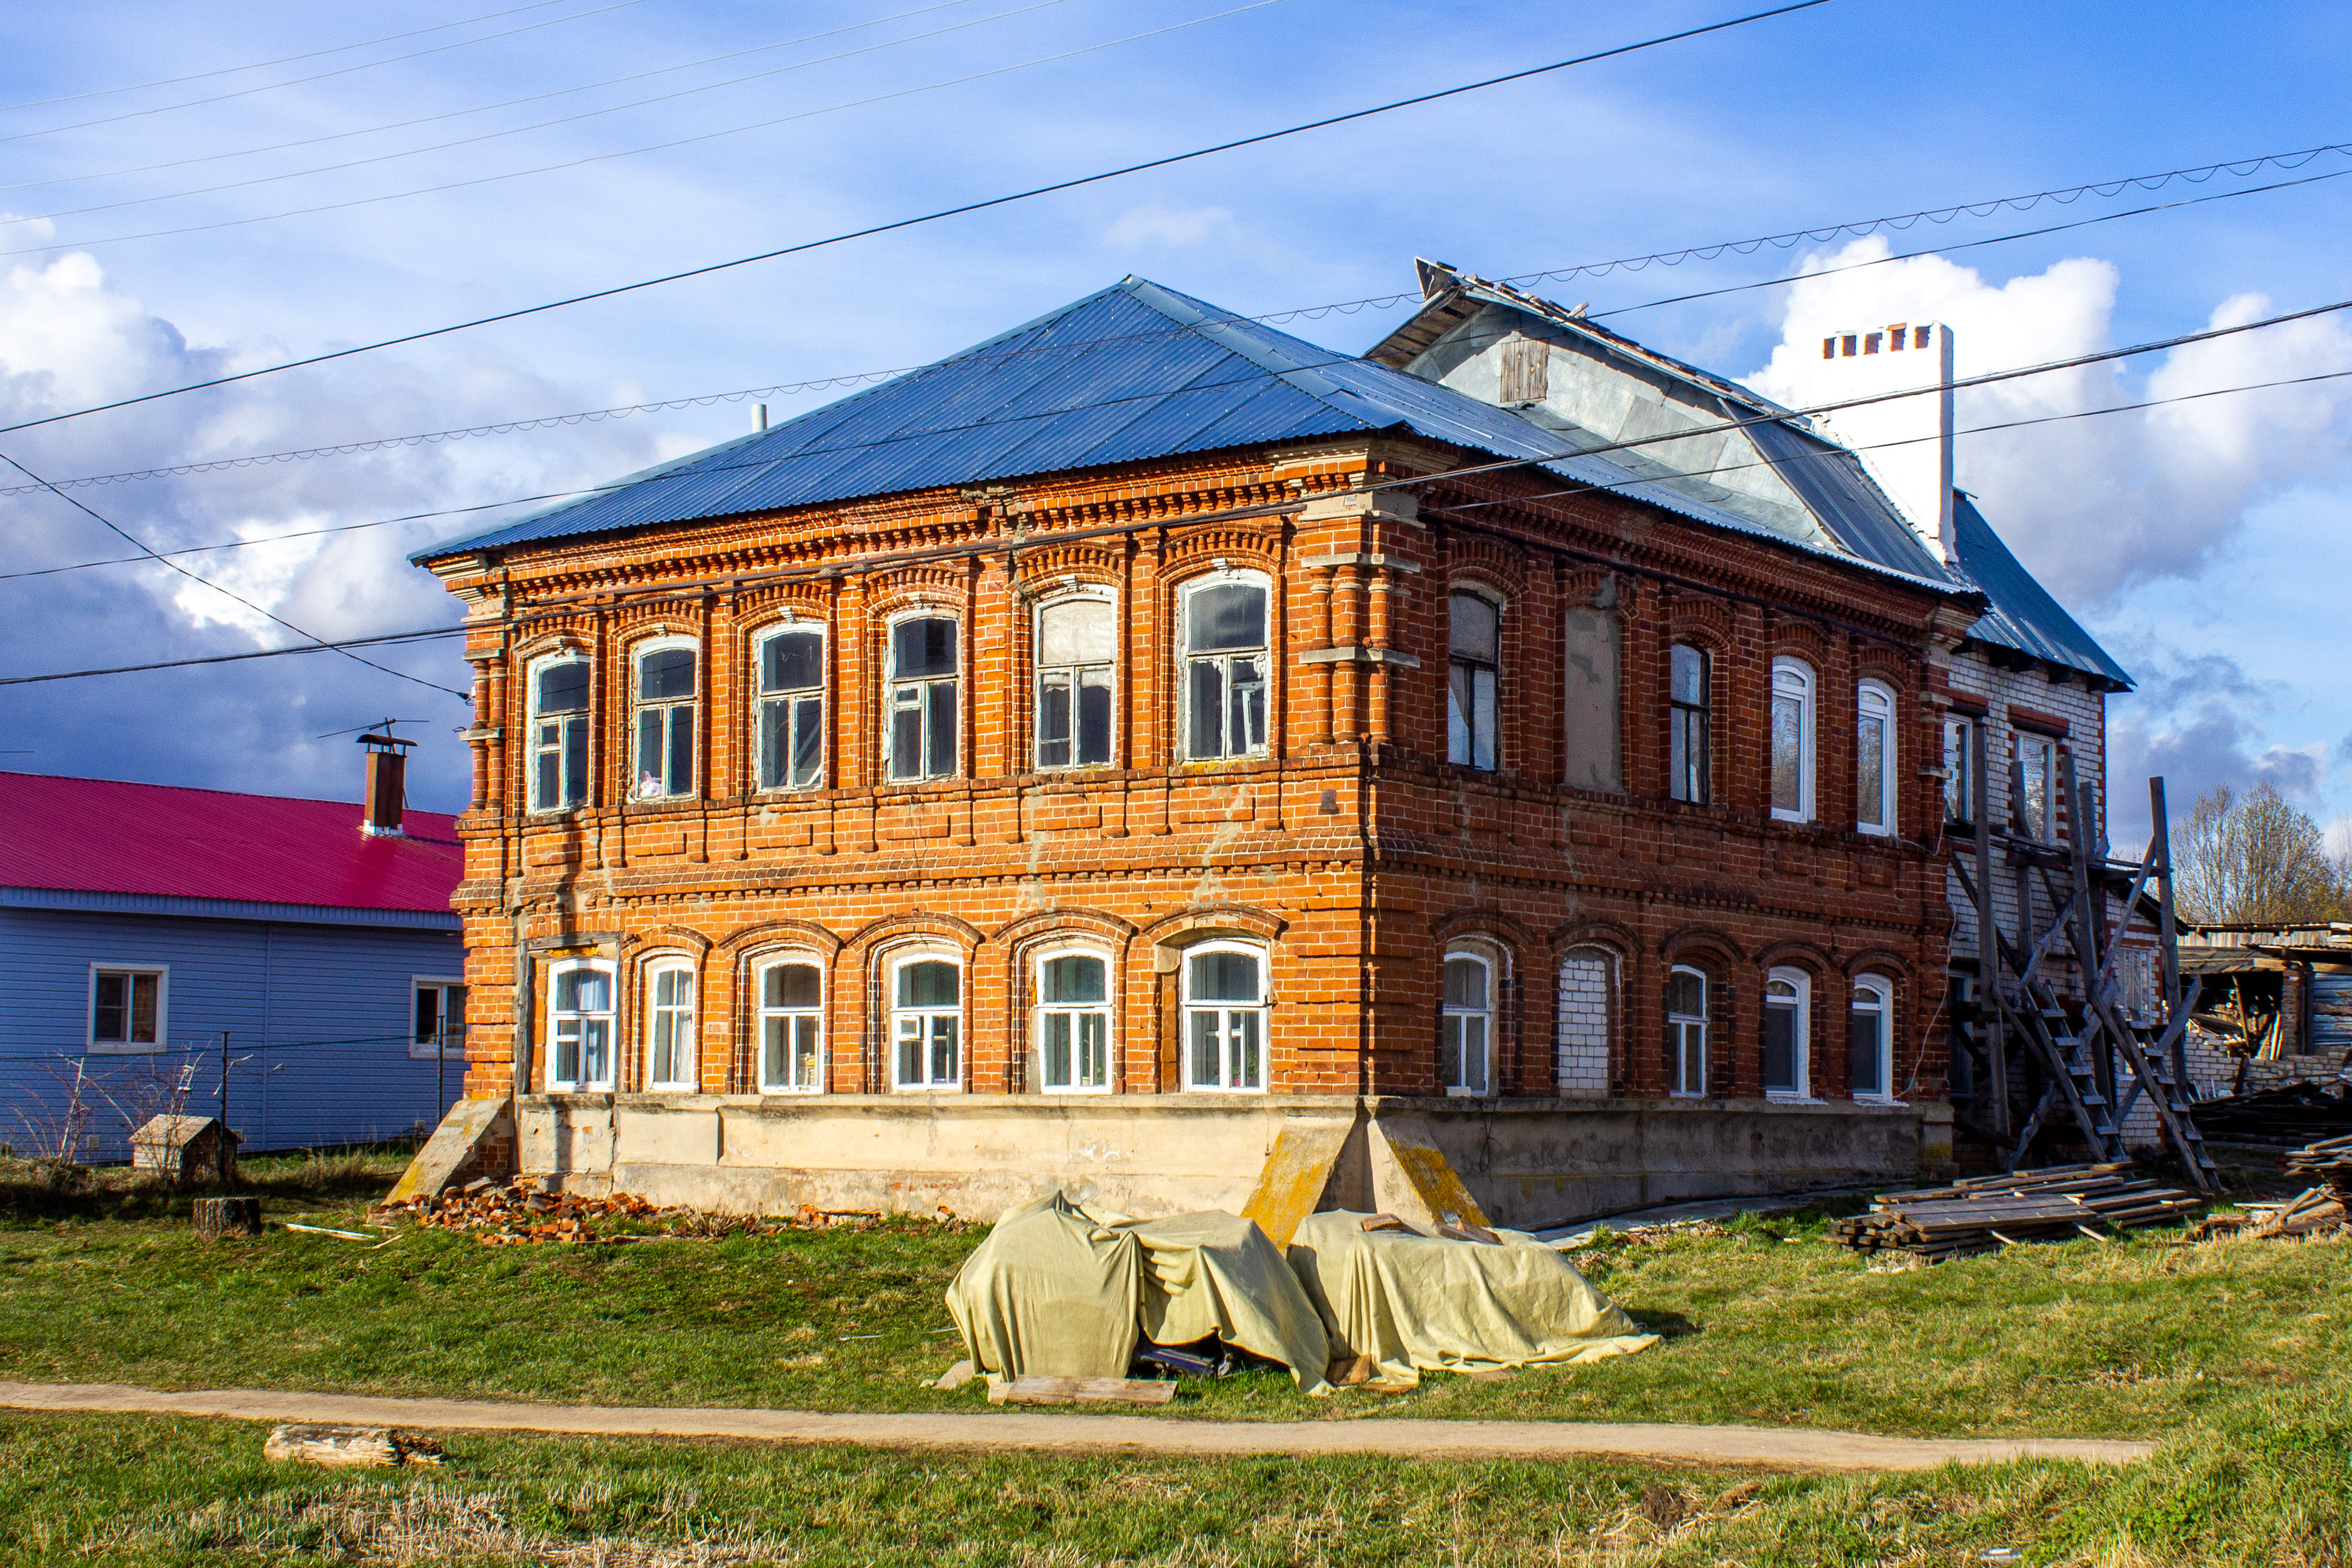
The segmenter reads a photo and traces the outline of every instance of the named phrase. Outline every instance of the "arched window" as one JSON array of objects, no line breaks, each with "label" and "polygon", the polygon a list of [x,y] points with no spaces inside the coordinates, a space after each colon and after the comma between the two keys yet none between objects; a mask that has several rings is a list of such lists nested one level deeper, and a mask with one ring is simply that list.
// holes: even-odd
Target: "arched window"
[{"label": "arched window", "polygon": [[1062,599],[1040,607],[1036,616],[1035,763],[1041,769],[1107,764],[1112,760],[1116,623],[1113,605],[1106,599],[1088,596]]},{"label": "arched window", "polygon": [[1853,981],[1849,1015],[1850,1083],[1853,1095],[1856,1100],[1890,1100],[1894,1098],[1892,1049],[1893,989],[1887,981],[1876,975],[1861,975]]},{"label": "arched window", "polygon": [[1267,1017],[1264,950],[1231,943],[1213,943],[1187,951],[1183,970],[1187,1089],[1258,1091],[1265,1088],[1264,1060]]},{"label": "arched window", "polygon": [[1685,965],[1675,965],[1669,973],[1665,997],[1667,1074],[1670,1093],[1685,1097],[1704,1096],[1707,1087],[1707,976],[1702,970]]},{"label": "arched window", "polygon": [[530,682],[532,758],[530,808],[536,811],[566,810],[583,805],[588,798],[590,715],[590,665],[583,658],[562,657],[536,666]]},{"label": "arched window", "polygon": [[1602,949],[1586,948],[1571,950],[1562,960],[1559,978],[1558,1088],[1562,1095],[1604,1095],[1609,1089],[1615,994],[1613,957]]},{"label": "arched window", "polygon": [[898,621],[891,626],[887,740],[889,779],[899,782],[953,776],[958,770],[959,660],[957,621],[949,616],[921,616]]},{"label": "arched window", "polygon": [[1810,978],[1803,970],[1785,967],[1769,969],[1764,991],[1762,1086],[1769,1098],[1803,1098],[1809,1096],[1810,1056]]},{"label": "arched window", "polygon": [[550,971],[548,1087],[552,1090],[610,1090],[614,1086],[614,966],[602,961],[578,960],[557,963]]},{"label": "arched window", "polygon": [[1497,767],[1496,724],[1496,688],[1499,662],[1499,611],[1495,605],[1477,594],[1454,593],[1449,599],[1448,756],[1452,763],[1491,772]]},{"label": "arched window", "polygon": [[1444,958],[1439,1049],[1439,1082],[1444,1094],[1483,1097],[1489,1092],[1495,994],[1496,991],[1494,965],[1485,955],[1471,952],[1454,952]]},{"label": "arched window", "polygon": [[891,966],[890,991],[895,1085],[899,1089],[952,1090],[961,1088],[961,966],[955,959],[941,953],[918,953],[897,959]]},{"label": "arched window", "polygon": [[758,654],[759,687],[757,721],[760,790],[799,790],[821,784],[824,775],[824,634],[821,628],[805,625],[790,625],[760,641]]},{"label": "arched window", "polygon": [[1711,707],[1711,675],[1708,657],[1703,650],[1687,644],[1674,644],[1671,652],[1670,689],[1670,797],[1695,805],[1706,805],[1711,802],[1710,716]]},{"label": "arched window", "polygon": [[1857,768],[1857,829],[1864,834],[1893,835],[1896,819],[1896,746],[1894,721],[1895,700],[1890,689],[1875,681],[1864,681],[1858,687],[1856,742]]},{"label": "arched window", "polygon": [[697,654],[691,647],[671,645],[640,650],[635,658],[635,751],[634,795],[640,800],[690,796],[695,789]]},{"label": "arched window", "polygon": [[1188,588],[1184,596],[1183,634],[1185,673],[1186,756],[1195,760],[1258,755],[1265,753],[1268,671],[1268,590],[1261,581],[1213,581]]},{"label": "arched window", "polygon": [[650,1089],[691,1089],[697,1087],[695,1069],[695,975],[691,965],[682,961],[662,961],[646,970],[646,1074]]},{"label": "arched window", "polygon": [[760,1088],[764,1093],[816,1093],[824,1089],[823,1047],[823,970],[817,963],[795,956],[769,963],[759,968],[756,980],[757,1027],[760,1048]]},{"label": "arched window", "polygon": [[1811,668],[1799,659],[1781,658],[1773,663],[1770,742],[1771,816],[1782,821],[1809,822],[1814,817],[1814,679]]},{"label": "arched window", "polygon": [[1040,1088],[1046,1092],[1097,1092],[1108,1089],[1111,1033],[1107,959],[1097,952],[1063,951],[1045,953],[1036,959],[1036,1020]]}]

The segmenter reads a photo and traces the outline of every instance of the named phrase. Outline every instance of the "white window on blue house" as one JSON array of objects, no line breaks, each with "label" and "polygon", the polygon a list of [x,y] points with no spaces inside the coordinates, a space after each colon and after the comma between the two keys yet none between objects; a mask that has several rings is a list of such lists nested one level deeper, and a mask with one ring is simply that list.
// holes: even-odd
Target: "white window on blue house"
[{"label": "white window on blue house", "polygon": [[89,1049],[94,1052],[142,1053],[159,1051],[167,1037],[166,1023],[168,968],[161,965],[99,963],[91,967]]},{"label": "white window on blue house", "polygon": [[433,1059],[436,1055],[452,1059],[462,1059],[465,1054],[466,1005],[467,987],[461,980],[436,977],[418,977],[413,980],[414,1008],[409,1054],[412,1058]]},{"label": "white window on blue house", "polygon": [[553,1090],[611,1090],[614,1081],[614,980],[613,965],[600,961],[580,960],[557,963],[551,972],[549,1000],[548,1087]]}]

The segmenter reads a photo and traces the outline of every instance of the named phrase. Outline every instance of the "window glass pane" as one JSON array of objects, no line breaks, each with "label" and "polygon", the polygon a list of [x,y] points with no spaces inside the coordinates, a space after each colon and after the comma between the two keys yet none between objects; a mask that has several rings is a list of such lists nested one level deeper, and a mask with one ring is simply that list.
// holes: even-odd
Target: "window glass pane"
[{"label": "window glass pane", "polygon": [[1072,1014],[1056,1012],[1045,1016],[1043,1047],[1045,1084],[1049,1088],[1067,1088],[1072,1082],[1072,1047],[1071,1032]]},{"label": "window glass pane", "polygon": [[656,651],[643,656],[639,661],[639,697],[642,701],[692,697],[695,692],[695,653],[690,649],[675,648]]},{"label": "window glass pane", "polygon": [[1459,1087],[1463,1082],[1462,1037],[1464,1019],[1458,1016],[1449,1015],[1442,1017],[1439,1045],[1438,1074],[1440,1088]]},{"label": "window glass pane", "polygon": [[1040,611],[1037,663],[1042,668],[1111,662],[1114,658],[1114,618],[1110,604],[1097,600],[1076,600],[1056,603]]},{"label": "window glass pane", "polygon": [[1260,994],[1259,961],[1255,954],[1227,952],[1194,955],[1190,961],[1191,994],[1194,1000],[1257,1003]]},{"label": "window glass pane", "polygon": [[815,1089],[822,1087],[819,1058],[819,1023],[814,1016],[803,1016],[793,1020],[793,1087],[806,1089]]},{"label": "window glass pane", "polygon": [[761,1078],[763,1087],[787,1084],[790,1068],[787,1058],[790,1019],[772,1016],[761,1023]]},{"label": "window glass pane", "polygon": [[907,1007],[953,1006],[959,1001],[960,970],[956,964],[939,961],[924,961],[904,963],[898,971],[898,1006]]},{"label": "window glass pane", "polygon": [[1198,1085],[1217,1086],[1223,1083],[1220,1056],[1222,1013],[1214,1009],[1200,1009],[1191,1013],[1192,1035],[1192,1080]]},{"label": "window glass pane", "polygon": [[1497,766],[1496,749],[1496,673],[1492,668],[1480,668],[1474,670],[1472,726],[1473,737],[1471,766],[1493,772]]},{"label": "window glass pane", "polygon": [[1468,1015],[1459,1020],[1462,1026],[1461,1050],[1463,1074],[1459,1084],[1474,1095],[1485,1095],[1487,1087],[1486,1057],[1487,1019],[1482,1015]]},{"label": "window glass pane", "polygon": [[112,1042],[122,1042],[128,1039],[128,976],[119,973],[101,973],[96,976],[93,1034],[97,1039]]},{"label": "window glass pane", "polygon": [[1473,710],[1472,669],[1467,666],[1457,664],[1450,666],[1447,711],[1448,761],[1458,765],[1468,765],[1472,755],[1471,715]]},{"label": "window glass pane", "polygon": [[1767,1090],[1792,1091],[1797,1088],[1796,1070],[1798,1010],[1792,1002],[1769,1002],[1764,1010],[1763,1086]]},{"label": "window glass pane", "polygon": [[808,696],[793,703],[793,727],[791,783],[793,787],[806,787],[816,783],[821,773],[823,748],[823,703],[820,698]]},{"label": "window glass pane", "polygon": [[1675,645],[1672,650],[1672,700],[1694,706],[1704,706],[1707,700],[1705,656],[1699,649],[1686,645]]},{"label": "window glass pane", "polygon": [[930,1081],[935,1084],[951,1084],[960,1079],[958,1047],[958,1019],[951,1015],[931,1016],[930,1045]]},{"label": "window glass pane", "polygon": [[1885,719],[1867,715],[1860,720],[1858,734],[1860,821],[1866,826],[1885,826]]},{"label": "window glass pane", "polygon": [[918,1016],[899,1018],[897,1022],[897,1047],[898,1081],[902,1084],[919,1084],[924,1081],[924,1019]]},{"label": "window glass pane", "polygon": [[131,1039],[132,1043],[157,1043],[159,976],[142,973],[131,975]]},{"label": "window glass pane", "polygon": [[1801,811],[1802,701],[1798,698],[1777,691],[1772,703],[1771,752],[1772,809],[1790,813]]},{"label": "window glass pane", "polygon": [[957,683],[952,680],[937,680],[928,687],[928,777],[947,777],[957,772]]},{"label": "window glass pane", "polygon": [[602,1084],[609,1080],[611,1073],[611,1057],[609,1046],[609,1021],[602,1018],[583,1020],[583,1033],[584,1081]]},{"label": "window glass pane", "polygon": [[1072,761],[1071,733],[1073,715],[1069,676],[1066,673],[1051,673],[1041,678],[1037,701],[1038,765],[1046,767],[1066,766]]},{"label": "window glass pane", "polygon": [[584,711],[588,705],[590,667],[583,661],[569,661],[542,667],[539,673],[536,712],[542,714]]},{"label": "window glass pane", "polygon": [[1233,755],[1263,750],[1265,736],[1265,689],[1258,660],[1252,658],[1229,659],[1228,678],[1231,689],[1228,742]]},{"label": "window glass pane", "polygon": [[563,737],[563,752],[565,791],[561,805],[576,805],[585,802],[588,791],[588,722],[583,717],[565,721]]},{"label": "window glass pane", "polygon": [[1212,758],[1225,754],[1223,719],[1223,679],[1218,660],[1198,660],[1192,665],[1192,695],[1190,733],[1191,755],[1195,758]]},{"label": "window glass pane", "polygon": [[1260,1040],[1261,1017],[1256,1011],[1227,1013],[1228,1026],[1234,1035],[1232,1045],[1234,1055],[1231,1082],[1233,1087],[1253,1089],[1263,1087]]},{"label": "window glass pane", "polygon": [[1080,684],[1076,762],[1085,764],[1107,763],[1111,760],[1112,740],[1112,696],[1109,671],[1104,669],[1084,671]]},{"label": "window glass pane", "polygon": [[764,975],[763,1005],[770,1007],[814,1007],[820,1005],[821,981],[817,966],[807,964],[779,964],[769,967]]},{"label": "window glass pane", "polygon": [[1677,971],[1670,975],[1667,987],[1667,1008],[1670,1013],[1692,1016],[1703,1016],[1705,1007],[1704,981],[1700,975],[1685,971]]},{"label": "window glass pane", "polygon": [[789,780],[788,728],[790,703],[782,701],[770,701],[760,704],[758,745],[759,751],[759,782],[761,788],[782,787]]},{"label": "window glass pane", "polygon": [[1449,603],[1449,646],[1453,655],[1487,663],[1498,662],[1498,614],[1495,607],[1481,596],[1459,593],[1451,596]]},{"label": "window glass pane", "polygon": [[1447,959],[1444,967],[1444,1005],[1448,1006],[1483,1008],[1487,1005],[1487,966],[1475,958],[1458,957]]},{"label": "window glass pane", "polygon": [[909,688],[901,692],[902,703],[895,708],[892,715],[890,774],[893,779],[913,779],[922,777],[922,716],[919,705],[920,688]]},{"label": "window glass pane", "polygon": [[667,709],[668,737],[667,790],[671,795],[690,795],[694,789],[694,731],[695,708],[689,704]]},{"label": "window glass pane", "polygon": [[421,986],[416,989],[414,1041],[419,1043],[431,1043],[439,1031],[441,992],[436,986]]},{"label": "window glass pane", "polygon": [[567,1012],[602,1012],[609,1009],[609,980],[604,971],[576,968],[561,972],[556,978],[556,1009]]},{"label": "window glass pane", "polygon": [[1107,963],[1099,957],[1076,955],[1048,960],[1044,966],[1043,1000],[1051,1003],[1100,1002],[1106,998]]},{"label": "window glass pane", "polygon": [[[1887,1092],[1883,1066],[1884,1014],[1875,1008],[1876,996],[1857,989],[1854,1008],[1850,1014],[1850,1072],[1853,1093],[1861,1094],[1884,1094]],[[1862,1004],[1866,996],[1872,1005],[1866,1007]]]},{"label": "window glass pane", "polygon": [[553,1059],[551,1066],[551,1079],[554,1081],[571,1084],[579,1080],[579,1026],[576,1019],[558,1022]]},{"label": "window glass pane", "polygon": [[1078,1088],[1101,1088],[1108,1084],[1108,1018],[1101,1012],[1077,1015],[1079,1032]]},{"label": "window glass pane", "polygon": [[822,684],[823,636],[813,631],[782,633],[767,640],[761,647],[761,683],[763,693],[816,688]]},{"label": "window glass pane", "polygon": [[662,757],[663,709],[644,709],[638,712],[636,752],[638,776],[636,794],[641,797],[656,796],[665,792],[660,772]]},{"label": "window glass pane", "polygon": [[892,632],[893,674],[900,679],[956,674],[956,621],[947,617],[914,619],[897,624]]},{"label": "window glass pane", "polygon": [[1971,727],[1966,721],[1948,721],[1945,729],[1944,765],[1947,773],[1942,787],[1947,818],[1952,822],[1965,824],[1974,821],[1969,801],[1973,789],[1973,762],[1970,754]]},{"label": "window glass pane", "polygon": [[1254,648],[1266,646],[1266,590],[1260,586],[1231,584],[1200,589],[1187,597],[1187,648],[1192,652]]}]

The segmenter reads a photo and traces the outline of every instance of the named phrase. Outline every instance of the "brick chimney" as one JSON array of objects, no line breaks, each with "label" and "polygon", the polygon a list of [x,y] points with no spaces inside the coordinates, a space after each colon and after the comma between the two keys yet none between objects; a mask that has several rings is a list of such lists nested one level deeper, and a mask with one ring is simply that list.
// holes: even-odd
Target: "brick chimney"
[{"label": "brick chimney", "polygon": [[1822,340],[1824,402],[1920,388],[1942,388],[1937,392],[1842,410],[1819,419],[1830,437],[1857,450],[1865,467],[1933,554],[1951,562],[1953,470],[1953,342],[1950,329],[1940,323],[1897,322],[1830,334]]},{"label": "brick chimney", "polygon": [[355,742],[366,750],[365,785],[362,832],[368,837],[403,837],[405,751],[417,742],[385,734],[369,733],[360,735]]}]

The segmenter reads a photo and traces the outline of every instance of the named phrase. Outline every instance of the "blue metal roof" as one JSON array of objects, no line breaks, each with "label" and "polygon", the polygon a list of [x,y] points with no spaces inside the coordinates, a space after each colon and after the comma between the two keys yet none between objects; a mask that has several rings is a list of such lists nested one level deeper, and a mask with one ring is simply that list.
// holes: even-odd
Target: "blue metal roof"
[{"label": "blue metal roof", "polygon": [[2136,682],[2025,569],[1990,526],[1966,492],[1954,492],[1954,544],[1960,572],[1990,600],[1991,608],[1967,634],[1975,640],[2002,647],[2104,679],[2122,689],[2132,689]]},{"label": "blue metal roof", "polygon": [[1950,591],[1950,578],[1924,549],[1903,552],[1877,537],[1841,550],[1782,533],[1643,479],[1603,457],[1559,457],[1559,437],[1520,415],[1394,369],[1300,340],[1134,277],[929,366],[758,433],[631,476],[593,497],[564,502],[415,552],[415,560],[480,549],[1318,437],[1399,429],[1503,458],[1530,458],[1550,472],[1711,524]]}]

